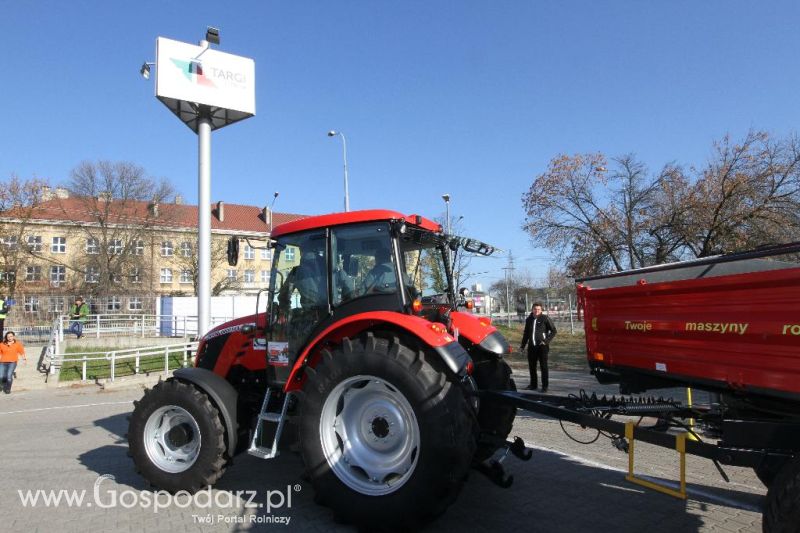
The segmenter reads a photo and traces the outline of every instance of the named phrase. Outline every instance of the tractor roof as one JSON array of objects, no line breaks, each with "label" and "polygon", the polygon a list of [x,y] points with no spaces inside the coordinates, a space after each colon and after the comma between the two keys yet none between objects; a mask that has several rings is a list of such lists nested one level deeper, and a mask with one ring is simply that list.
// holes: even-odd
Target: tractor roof
[{"label": "tractor roof", "polygon": [[307,230],[354,223],[376,221],[404,220],[408,224],[434,232],[442,232],[442,226],[436,222],[418,215],[404,215],[398,212],[389,210],[361,210],[339,213],[335,213],[304,218],[279,225],[274,228],[271,234],[273,238],[283,235]]}]

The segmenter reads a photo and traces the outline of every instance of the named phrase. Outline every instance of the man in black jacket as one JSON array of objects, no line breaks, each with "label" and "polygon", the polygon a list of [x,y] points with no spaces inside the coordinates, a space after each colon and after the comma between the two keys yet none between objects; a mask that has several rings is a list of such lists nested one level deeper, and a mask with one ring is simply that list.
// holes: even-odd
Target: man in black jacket
[{"label": "man in black jacket", "polygon": [[557,330],[548,316],[542,313],[542,304],[538,302],[533,304],[531,313],[527,318],[520,348],[522,352],[528,346],[527,356],[529,365],[530,381],[529,390],[537,390],[537,377],[536,368],[537,360],[541,368],[542,382],[542,392],[548,392],[548,363],[549,343],[556,336]]}]

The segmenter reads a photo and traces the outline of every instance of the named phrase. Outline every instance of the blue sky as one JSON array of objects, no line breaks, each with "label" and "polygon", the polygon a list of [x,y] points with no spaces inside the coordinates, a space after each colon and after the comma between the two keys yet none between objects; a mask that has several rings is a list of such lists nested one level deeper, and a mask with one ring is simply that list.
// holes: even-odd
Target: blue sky
[{"label": "blue sky", "polygon": [[[144,60],[153,60],[157,35],[194,43],[204,36],[207,24],[221,28],[221,51],[252,57],[256,65],[256,117],[214,133],[212,143],[212,200],[264,205],[280,190],[276,210],[306,213],[339,211],[343,202],[341,143],[325,135],[332,128],[347,135],[351,208],[388,208],[435,217],[443,214],[442,193],[450,193],[452,216],[462,216],[465,233],[514,252],[518,266],[544,277],[549,254],[533,246],[523,232],[521,196],[555,154],[600,151],[612,156],[634,152],[654,170],[669,161],[702,166],[714,140],[728,132],[739,138],[752,126],[783,137],[794,132],[800,118],[798,65],[800,2],[705,1],[324,1],[138,2],[133,1],[1,1],[5,53],[2,71],[3,120],[0,129],[0,174],[64,181],[79,161],[105,159],[137,162],[153,176],[168,178],[190,203],[197,200],[197,137],[154,98],[153,82],[141,79],[137,71]],[[485,285],[501,275],[504,259],[474,261]]]}]

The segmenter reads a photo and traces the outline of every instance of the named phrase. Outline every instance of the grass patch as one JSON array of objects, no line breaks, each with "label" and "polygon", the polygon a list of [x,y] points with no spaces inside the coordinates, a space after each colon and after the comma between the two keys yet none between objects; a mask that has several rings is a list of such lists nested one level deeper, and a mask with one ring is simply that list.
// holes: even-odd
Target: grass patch
[{"label": "grass patch", "polygon": [[[115,349],[108,347],[96,347],[92,348],[80,347],[69,347],[66,352],[66,356],[60,368],[59,381],[73,381],[82,379],[82,360],[78,357],[70,359],[68,354],[107,353]],[[87,380],[106,379],[111,377],[111,360],[95,360],[86,362],[86,374]],[[142,356],[139,361],[139,374],[143,374],[164,371],[164,353],[156,355]],[[116,361],[115,368],[115,377],[135,375],[136,362],[133,357]],[[168,358],[170,370],[182,367],[184,359],[184,352],[180,350],[169,352]],[[187,358],[188,363],[191,364],[191,359]],[[86,357],[96,357],[91,354]]]},{"label": "grass patch", "polygon": [[[578,371],[588,371],[588,366],[586,354],[585,337],[582,324],[576,324],[574,335],[570,333],[569,323],[560,323],[556,322],[558,333],[551,343],[548,360],[549,368],[555,370]],[[511,362],[527,364],[527,354],[519,351],[524,328],[524,324],[512,323],[511,327],[495,322],[494,324],[501,333],[506,337],[514,352],[506,358]]]}]

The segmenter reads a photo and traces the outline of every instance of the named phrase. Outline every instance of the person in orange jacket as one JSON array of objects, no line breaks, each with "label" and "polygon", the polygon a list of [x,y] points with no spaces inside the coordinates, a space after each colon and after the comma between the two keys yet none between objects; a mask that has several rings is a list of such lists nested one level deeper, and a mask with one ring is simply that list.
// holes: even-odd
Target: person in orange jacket
[{"label": "person in orange jacket", "polygon": [[27,360],[22,342],[16,340],[14,331],[8,331],[0,344],[0,380],[5,394],[10,394],[14,373],[19,359],[21,356],[27,365]]}]

